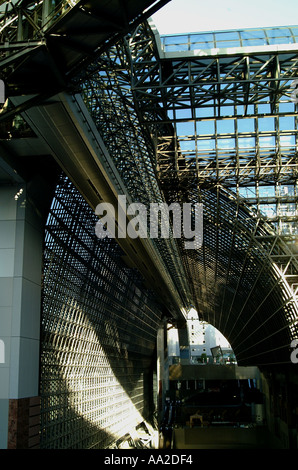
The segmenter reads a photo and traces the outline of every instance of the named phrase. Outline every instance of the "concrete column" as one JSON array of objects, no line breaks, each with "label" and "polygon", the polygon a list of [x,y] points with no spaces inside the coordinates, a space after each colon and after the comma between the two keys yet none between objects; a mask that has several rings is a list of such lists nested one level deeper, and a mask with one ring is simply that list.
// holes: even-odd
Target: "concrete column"
[{"label": "concrete column", "polygon": [[[34,206],[27,197],[25,184],[0,186],[0,338],[4,353],[0,357],[0,448],[8,448],[29,447],[29,434],[34,435],[34,431],[29,431],[30,423],[29,415],[33,408],[38,409],[39,378],[40,311],[41,301],[41,275],[43,234],[41,218]],[[35,418],[35,426],[39,423]]]}]

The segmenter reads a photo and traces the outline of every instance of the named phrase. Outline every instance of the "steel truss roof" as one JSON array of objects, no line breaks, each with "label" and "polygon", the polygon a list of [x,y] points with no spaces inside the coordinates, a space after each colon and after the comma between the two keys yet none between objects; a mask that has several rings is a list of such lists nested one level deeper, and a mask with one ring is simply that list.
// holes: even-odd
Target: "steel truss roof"
[{"label": "steel truss roof", "polygon": [[[290,341],[297,336],[297,289],[298,285],[297,240],[297,116],[294,103],[290,111],[284,104],[290,102],[290,85],[297,73],[297,47],[264,50],[228,55],[206,56],[188,55],[175,57],[160,53],[158,36],[146,22],[102,56],[100,61],[88,70],[83,86],[87,104],[112,154],[132,197],[143,202],[164,198],[168,202],[202,202],[204,209],[204,242],[200,250],[184,250],[181,242],[178,247],[191,293],[189,299],[197,308],[201,318],[213,324],[228,338],[241,364],[266,364],[290,362]],[[164,261],[171,268],[172,259],[166,249],[162,254]],[[291,117],[293,125],[289,130],[284,128],[284,117]],[[263,120],[273,121],[273,128],[263,131]],[[221,131],[222,123],[231,122],[230,131]],[[207,133],[199,130],[206,122],[211,124]],[[269,205],[274,211],[273,215],[264,209]]]},{"label": "steel truss roof", "polygon": [[[196,306],[202,319],[210,322],[228,338],[240,363],[257,365],[290,362],[290,341],[297,336],[297,294],[298,278],[297,255],[297,119],[296,106],[290,102],[291,83],[297,76],[297,45],[293,28],[289,39],[276,45],[272,39],[263,45],[230,44],[213,49],[193,47],[188,39],[187,50],[161,50],[159,36],[147,23],[143,23],[130,33],[132,26],[148,15],[151,2],[126,2],[127,9],[118,6],[124,2],[116,1],[110,2],[60,2],[59,13],[50,11],[51,2],[11,2],[1,9],[1,76],[7,83],[9,94],[33,93],[34,104],[65,89],[76,91],[81,87],[86,103],[133,201],[142,202],[202,202],[204,207],[204,238],[202,248],[196,251],[183,249],[183,240],[157,240],[158,250],[185,302]],[[94,32],[103,21],[108,26],[103,35],[90,44],[90,28]],[[31,106],[30,98],[19,108],[1,114],[3,120]],[[164,2],[160,1],[152,7],[158,9]],[[116,21],[111,19],[116,10],[118,15]],[[32,77],[32,70],[38,71],[38,75]]]},{"label": "steel truss roof", "polygon": [[18,95],[28,95],[28,100],[18,109],[1,114],[1,120],[5,119],[48,98],[70,87],[70,80],[84,67],[128,32],[155,12],[170,0],[159,0],[155,2],[151,0],[87,0],[42,0],[38,1],[28,0],[13,0],[8,2],[0,0],[0,78],[5,82],[7,96]]}]

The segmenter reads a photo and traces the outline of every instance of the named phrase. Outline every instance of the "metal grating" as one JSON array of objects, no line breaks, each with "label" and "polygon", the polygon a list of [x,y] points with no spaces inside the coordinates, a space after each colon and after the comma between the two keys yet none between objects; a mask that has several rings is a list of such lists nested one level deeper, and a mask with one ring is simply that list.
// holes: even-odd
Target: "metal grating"
[{"label": "metal grating", "polygon": [[65,177],[58,184],[46,227],[44,258],[40,388],[41,402],[41,448],[106,448],[114,445],[117,440],[153,414],[153,367],[156,333],[161,317],[161,310],[152,293],[145,289],[138,274],[124,264],[119,246],[111,239],[98,240],[94,232],[96,217],[77,191]]}]

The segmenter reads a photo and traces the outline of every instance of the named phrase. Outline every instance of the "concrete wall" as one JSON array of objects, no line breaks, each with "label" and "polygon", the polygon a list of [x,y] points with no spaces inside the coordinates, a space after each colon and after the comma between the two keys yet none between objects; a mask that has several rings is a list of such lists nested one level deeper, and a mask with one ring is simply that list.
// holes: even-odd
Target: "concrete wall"
[{"label": "concrete wall", "polygon": [[4,357],[0,358],[0,448],[15,447],[17,430],[8,427],[8,422],[13,423],[8,414],[14,409],[18,409],[16,413],[19,417],[21,412],[15,405],[17,400],[38,396],[39,370],[40,305],[41,299],[41,282],[42,248],[43,236],[41,218],[34,206],[28,199],[25,185],[5,185],[0,187],[0,336],[1,342],[4,347]]}]

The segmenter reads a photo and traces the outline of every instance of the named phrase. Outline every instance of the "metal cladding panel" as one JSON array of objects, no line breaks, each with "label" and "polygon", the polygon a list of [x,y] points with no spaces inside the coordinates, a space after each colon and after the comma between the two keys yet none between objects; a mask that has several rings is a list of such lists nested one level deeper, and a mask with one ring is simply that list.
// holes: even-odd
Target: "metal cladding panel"
[{"label": "metal cladding panel", "polygon": [[41,448],[106,448],[114,445],[116,441],[153,414],[153,392],[152,388],[156,333],[161,317],[160,307],[152,294],[144,287],[139,275],[135,270],[127,267],[122,259],[122,251],[113,239],[97,239],[94,231],[96,218],[89,207],[66,177],[58,185],[46,227],[44,259],[41,340],[41,367],[40,384],[41,406]]}]

